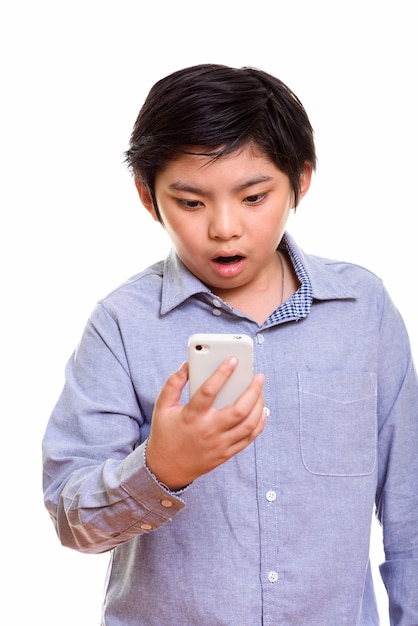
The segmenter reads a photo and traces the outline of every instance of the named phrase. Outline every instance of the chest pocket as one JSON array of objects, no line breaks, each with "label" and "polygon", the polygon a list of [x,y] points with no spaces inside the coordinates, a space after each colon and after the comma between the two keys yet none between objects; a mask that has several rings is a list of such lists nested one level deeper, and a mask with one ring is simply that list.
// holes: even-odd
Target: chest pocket
[{"label": "chest pocket", "polygon": [[376,374],[370,372],[306,371],[298,374],[299,382],[300,417],[300,443],[303,464],[308,471],[314,474],[334,476],[359,476],[371,474],[375,468],[377,451],[377,383]]}]

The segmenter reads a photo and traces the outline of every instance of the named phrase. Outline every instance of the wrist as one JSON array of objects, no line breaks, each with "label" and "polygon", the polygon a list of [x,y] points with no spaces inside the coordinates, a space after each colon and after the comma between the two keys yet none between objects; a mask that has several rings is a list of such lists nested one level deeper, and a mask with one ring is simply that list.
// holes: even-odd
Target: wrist
[{"label": "wrist", "polygon": [[183,482],[176,482],[171,479],[167,482],[163,479],[162,481],[157,470],[157,473],[156,473],[152,464],[150,468],[149,461],[147,454],[147,448],[148,442],[147,442],[144,449],[144,456],[143,460],[144,466],[147,471],[152,477],[162,488],[171,493],[175,494],[184,491],[191,483],[184,484]]}]

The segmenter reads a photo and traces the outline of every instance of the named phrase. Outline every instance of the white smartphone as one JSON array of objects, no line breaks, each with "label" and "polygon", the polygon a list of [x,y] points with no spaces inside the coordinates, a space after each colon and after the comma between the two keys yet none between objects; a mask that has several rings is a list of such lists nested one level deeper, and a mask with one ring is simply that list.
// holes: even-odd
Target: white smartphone
[{"label": "white smartphone", "polygon": [[190,337],[188,345],[189,379],[189,397],[191,398],[207,378],[215,371],[222,361],[229,357],[234,356],[238,358],[238,364],[235,370],[226,382],[216,397],[213,406],[218,409],[235,402],[238,397],[244,392],[251,382],[253,377],[253,340],[248,335],[242,334],[195,334]]}]

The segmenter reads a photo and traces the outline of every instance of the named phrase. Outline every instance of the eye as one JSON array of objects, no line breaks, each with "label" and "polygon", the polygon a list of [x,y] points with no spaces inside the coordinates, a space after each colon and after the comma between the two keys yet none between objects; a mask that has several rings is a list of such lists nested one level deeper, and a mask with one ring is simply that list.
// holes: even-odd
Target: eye
[{"label": "eye", "polygon": [[197,209],[204,205],[203,204],[203,203],[197,200],[190,200],[178,199],[177,201],[180,206],[188,210],[192,211]]},{"label": "eye", "polygon": [[260,194],[255,194],[248,196],[244,198],[244,202],[251,205],[255,205],[260,203],[264,200],[267,195],[266,193],[258,193]]}]

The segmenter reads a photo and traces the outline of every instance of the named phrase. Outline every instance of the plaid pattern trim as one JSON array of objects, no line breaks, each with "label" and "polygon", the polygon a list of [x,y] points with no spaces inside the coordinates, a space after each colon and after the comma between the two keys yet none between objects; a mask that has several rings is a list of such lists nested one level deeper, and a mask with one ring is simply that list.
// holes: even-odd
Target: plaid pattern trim
[{"label": "plaid pattern trim", "polygon": [[312,302],[312,286],[306,270],[297,254],[284,238],[280,244],[279,248],[287,250],[300,283],[299,289],[287,300],[278,307],[270,316],[264,325],[271,325],[279,322],[305,318],[309,314]]}]

